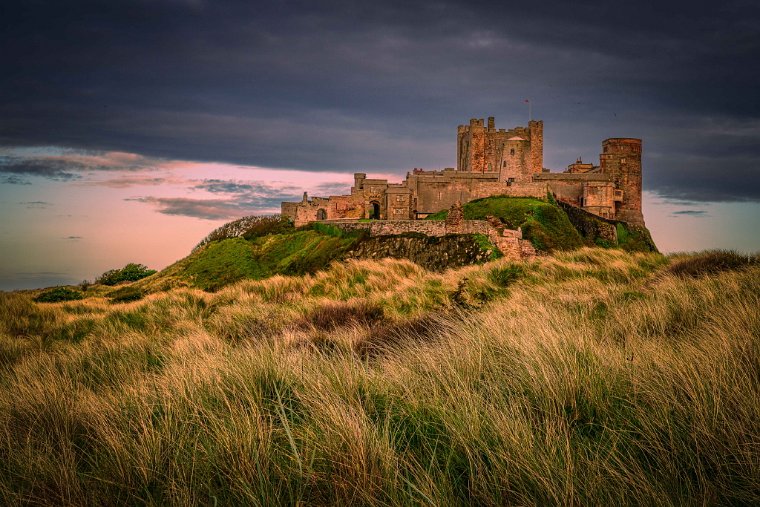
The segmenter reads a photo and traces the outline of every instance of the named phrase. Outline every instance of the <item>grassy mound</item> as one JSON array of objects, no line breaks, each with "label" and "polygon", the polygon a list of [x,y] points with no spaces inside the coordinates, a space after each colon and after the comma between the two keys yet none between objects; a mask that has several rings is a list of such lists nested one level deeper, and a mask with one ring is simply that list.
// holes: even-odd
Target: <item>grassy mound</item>
[{"label": "grassy mound", "polygon": [[[533,198],[508,197],[507,196],[478,199],[463,205],[464,219],[485,219],[488,215],[498,218],[510,228],[515,229],[521,226],[524,238],[530,240],[536,249],[549,252],[559,250],[572,250],[583,246],[583,241],[579,233],[572,225],[563,210],[552,203]],[[445,210],[429,216],[428,219],[437,220],[444,220],[449,212]]]},{"label": "grassy mound", "polygon": [[670,273],[667,259],[657,254],[585,248],[518,265],[502,260],[434,274],[404,260],[341,262],[313,275],[245,281],[213,293],[184,288],[119,305],[93,300],[38,305],[23,294],[0,294],[0,504],[34,503],[58,504],[381,505],[562,505],[755,505],[760,503],[760,417],[760,313],[760,265],[688,276]]},{"label": "grassy mound", "polygon": [[327,268],[331,261],[338,259],[361,238],[361,234],[347,234],[336,228],[315,223],[311,229],[281,233],[251,234],[249,240],[239,237],[210,242],[193,251],[191,255],[167,268],[150,282],[149,287],[157,287],[187,284],[205,290],[214,291],[242,279],[263,279],[277,274],[296,275],[308,273]]}]

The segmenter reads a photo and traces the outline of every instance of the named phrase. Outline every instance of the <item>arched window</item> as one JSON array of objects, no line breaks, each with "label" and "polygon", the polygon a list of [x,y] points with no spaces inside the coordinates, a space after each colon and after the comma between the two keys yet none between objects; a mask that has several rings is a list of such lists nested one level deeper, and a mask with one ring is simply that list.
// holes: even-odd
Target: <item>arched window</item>
[{"label": "arched window", "polygon": [[325,210],[323,209],[319,209],[316,216],[317,220],[326,220],[327,216],[327,214]]}]

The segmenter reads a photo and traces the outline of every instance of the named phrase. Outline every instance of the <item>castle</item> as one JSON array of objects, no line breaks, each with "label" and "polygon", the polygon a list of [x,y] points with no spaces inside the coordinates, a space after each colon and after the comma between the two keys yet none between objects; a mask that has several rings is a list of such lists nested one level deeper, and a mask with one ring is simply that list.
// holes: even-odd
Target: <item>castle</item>
[{"label": "castle", "polygon": [[421,219],[460,202],[465,203],[475,199],[499,195],[544,198],[550,193],[557,199],[603,218],[628,222],[633,225],[644,225],[641,207],[642,176],[641,169],[641,139],[613,138],[603,140],[599,166],[577,160],[563,172],[553,173],[543,167],[543,121],[530,121],[527,127],[516,127],[512,129],[496,129],[494,117],[489,117],[486,125],[483,119],[471,119],[468,125],[460,125],[457,130],[457,167],[434,171],[413,169],[401,183],[390,183],[385,179],[372,179],[361,173],[354,173],[354,184],[349,195],[309,198],[305,192],[301,202],[285,202],[281,204],[282,215],[293,220],[297,227],[313,221],[371,219],[393,221]]}]

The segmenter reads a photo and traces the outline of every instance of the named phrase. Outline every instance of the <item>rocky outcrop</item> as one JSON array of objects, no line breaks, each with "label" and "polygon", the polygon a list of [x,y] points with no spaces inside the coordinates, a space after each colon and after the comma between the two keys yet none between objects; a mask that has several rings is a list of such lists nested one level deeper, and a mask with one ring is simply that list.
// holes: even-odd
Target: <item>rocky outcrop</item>
[{"label": "rocky outcrop", "polygon": [[409,233],[401,235],[369,237],[362,241],[353,249],[347,253],[346,258],[366,259],[395,258],[410,260],[429,270],[442,271],[449,268],[482,263],[487,261],[498,255],[484,237],[467,234],[457,234],[433,237],[420,234]]}]

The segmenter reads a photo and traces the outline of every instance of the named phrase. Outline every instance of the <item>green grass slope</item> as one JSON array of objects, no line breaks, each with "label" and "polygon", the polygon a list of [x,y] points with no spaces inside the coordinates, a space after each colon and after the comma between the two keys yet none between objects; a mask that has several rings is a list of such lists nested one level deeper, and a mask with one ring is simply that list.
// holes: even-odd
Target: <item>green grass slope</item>
[{"label": "green grass slope", "polygon": [[[488,216],[493,216],[500,219],[510,228],[515,229],[521,226],[524,238],[530,240],[536,249],[549,252],[557,250],[572,250],[583,246],[583,241],[580,235],[570,222],[565,212],[553,203],[533,198],[526,198],[499,196],[474,200],[462,206],[465,219],[484,219]],[[449,212],[445,210],[429,216],[428,219],[437,220],[444,220]]]},{"label": "green grass slope", "polygon": [[189,256],[170,266],[153,278],[146,280],[145,286],[149,288],[159,288],[187,285],[211,291],[244,279],[264,279],[278,274],[289,275],[299,275],[327,268],[331,261],[338,259],[361,238],[361,234],[346,234],[336,228],[317,225],[311,229],[272,234],[254,235],[250,240],[239,237],[210,242],[193,251]]}]

